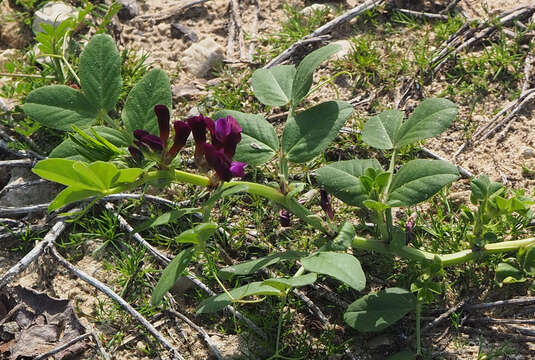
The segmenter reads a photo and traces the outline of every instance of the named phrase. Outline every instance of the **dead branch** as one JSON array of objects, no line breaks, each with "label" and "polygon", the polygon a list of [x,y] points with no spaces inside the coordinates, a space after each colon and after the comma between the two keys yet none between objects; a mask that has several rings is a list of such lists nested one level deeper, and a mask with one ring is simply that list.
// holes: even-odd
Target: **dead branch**
[{"label": "dead branch", "polygon": [[85,333],[71,340],[66,343],[59,346],[53,349],[34,358],[34,360],[40,360],[47,359],[53,355],[68,348],[73,345],[83,340],[84,340],[92,335],[91,333]]},{"label": "dead branch", "polygon": [[58,253],[53,244],[50,244],[47,248],[57,261],[74,275],[84,281],[91,285],[105,294],[117,303],[135,319],[141,324],[166,348],[173,354],[174,358],[181,360],[185,359],[180,354],[157,329],[129,304],[106,285],[82,271],[78,269]]},{"label": "dead branch", "polygon": [[205,342],[210,349],[214,356],[218,359],[222,360],[223,358],[220,352],[212,341],[210,337],[203,328],[199,326],[194,323],[184,315],[179,312],[169,308],[166,312],[180,319],[185,322],[196,331],[198,332]]},{"label": "dead branch", "polygon": [[48,210],[49,203],[41,204],[29,206],[19,207],[0,207],[0,217],[8,217],[25,216],[31,214],[44,212]]},{"label": "dead branch", "polygon": [[529,342],[535,342],[535,336],[529,336],[514,334],[505,333],[501,331],[492,329],[486,329],[476,328],[465,326],[459,326],[458,329],[465,333],[477,335],[479,336],[482,335],[492,336],[494,338],[498,338],[516,342],[520,343]]},{"label": "dead branch", "polygon": [[433,19],[448,20],[449,18],[448,16],[440,14],[431,13],[420,11],[415,11],[407,9],[397,8],[396,8],[392,10],[396,11],[409,15],[416,17]]},{"label": "dead branch", "polygon": [[468,324],[469,323],[484,323],[505,324],[535,324],[535,320],[533,319],[501,319],[486,317],[484,318],[471,318],[467,319]]},{"label": "dead branch", "polygon": [[[228,22],[227,47],[227,58],[229,59],[233,59],[235,45],[234,44],[234,40],[236,35],[235,30],[236,32],[236,28],[233,16],[229,15],[230,17],[230,21]],[[228,6],[228,13],[231,14],[232,12],[233,3],[232,0],[230,0]]]},{"label": "dead branch", "polygon": [[440,14],[444,14],[449,12],[456,7],[456,5],[461,1],[459,0],[452,0],[441,12],[440,10]]},{"label": "dead branch", "polygon": [[258,0],[251,0],[251,2],[254,7],[254,14],[253,21],[251,26],[250,35],[249,49],[248,56],[248,60],[252,62],[255,51],[254,44],[256,40],[258,33],[259,11],[259,7]]},{"label": "dead branch", "polygon": [[514,305],[530,305],[535,304],[535,297],[520,297],[522,298],[517,298],[486,303],[476,304],[468,304],[463,306],[463,310],[468,311],[474,311],[492,308],[495,307]]},{"label": "dead branch", "polygon": [[6,153],[17,158],[28,158],[40,160],[44,159],[45,157],[33,151],[29,150],[15,150],[11,149],[6,141],[2,140],[0,140],[0,152]]},{"label": "dead branch", "polygon": [[308,35],[307,35],[277,56],[263,67],[267,69],[281,63],[291,57],[298,48],[304,45],[306,41],[325,35],[331,31],[334,28],[341,24],[350,20],[364,12],[372,9],[384,3],[384,0],[368,0],[330,21],[317,29]]},{"label": "dead branch", "polygon": [[[444,158],[430,150],[424,147],[423,146],[420,150],[424,155],[440,160],[448,161],[448,160]],[[457,166],[458,170],[462,177],[467,178],[471,178],[475,176],[471,173],[471,172],[466,169],[462,168],[464,167]]]},{"label": "dead branch", "polygon": [[0,289],[7,285],[14,277],[18,275],[22,272],[35,260],[41,255],[46,247],[57,239],[65,229],[66,225],[65,221],[59,220],[53,227],[37,245],[18,262],[5,273],[0,280]]},{"label": "dead branch", "polygon": [[449,317],[453,312],[457,311],[463,307],[466,303],[468,299],[463,299],[463,300],[453,307],[447,310],[447,311],[443,313],[432,321],[427,324],[422,330],[422,334],[428,332],[433,328],[437,326]]},{"label": "dead branch", "polygon": [[34,163],[35,162],[31,159],[21,159],[17,160],[8,160],[0,161],[0,167],[33,167]]},{"label": "dead branch", "polygon": [[164,9],[165,13],[163,14],[160,13],[152,14],[139,15],[129,21],[138,22],[150,20],[157,22],[165,21],[166,20],[178,16],[185,11],[190,8],[194,6],[202,4],[209,0],[192,0],[170,8]]}]

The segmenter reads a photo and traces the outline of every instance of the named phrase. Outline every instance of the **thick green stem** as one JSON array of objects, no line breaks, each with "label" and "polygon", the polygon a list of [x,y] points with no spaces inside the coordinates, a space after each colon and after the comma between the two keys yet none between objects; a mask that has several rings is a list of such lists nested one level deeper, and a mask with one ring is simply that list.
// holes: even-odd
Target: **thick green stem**
[{"label": "thick green stem", "polygon": [[439,260],[443,266],[449,266],[464,263],[490,254],[514,251],[530,245],[535,244],[535,238],[529,238],[520,240],[508,241],[497,243],[488,244],[478,251],[471,250],[471,249],[449,254],[437,254],[425,251],[408,246],[405,246],[393,249],[388,246],[385,242],[377,240],[363,238],[356,235],[351,246],[355,249],[371,250],[386,254],[394,255],[413,260],[423,262],[432,262],[435,258]]},{"label": "thick green stem", "polygon": [[417,299],[415,312],[416,316],[416,342],[417,342],[416,346],[417,350],[417,356],[418,356],[422,355],[421,342],[421,316],[422,304],[420,300],[418,300]]}]

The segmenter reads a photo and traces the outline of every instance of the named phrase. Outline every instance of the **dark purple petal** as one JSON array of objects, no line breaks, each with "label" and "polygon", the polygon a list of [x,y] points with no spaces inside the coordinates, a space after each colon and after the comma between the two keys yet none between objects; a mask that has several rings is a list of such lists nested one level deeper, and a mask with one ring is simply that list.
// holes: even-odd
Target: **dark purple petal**
[{"label": "dark purple petal", "polygon": [[149,132],[145,130],[139,129],[138,130],[134,130],[133,134],[136,139],[140,140],[144,137],[150,134],[149,133]]},{"label": "dark purple petal", "polygon": [[232,174],[230,170],[231,162],[229,158],[224,153],[223,149],[217,149],[211,144],[205,143],[203,147],[205,157],[206,161],[210,167],[214,170],[219,178],[223,181],[228,181],[232,178]]},{"label": "dark purple petal", "polygon": [[136,162],[140,162],[143,158],[143,154],[142,153],[138,148],[133,146],[129,146],[128,149],[132,157]]},{"label": "dark purple petal", "polygon": [[279,211],[279,219],[281,226],[285,227],[289,227],[291,222],[291,215],[289,211],[284,209]]},{"label": "dark purple petal", "polygon": [[230,171],[232,175],[232,177],[240,177],[240,178],[245,176],[245,173],[244,168],[245,168],[247,164],[242,162],[232,162],[230,167]]},{"label": "dark purple petal", "polygon": [[200,115],[199,116],[189,117],[191,118],[187,119],[187,123],[191,129],[196,144],[205,143],[206,141],[206,123],[204,116]]},{"label": "dark purple petal", "polygon": [[331,203],[329,195],[324,189],[320,189],[320,205],[323,210],[328,216],[331,220],[334,218],[334,212]]},{"label": "dark purple petal", "polygon": [[144,137],[140,139],[141,142],[149,146],[152,151],[157,152],[161,152],[163,149],[163,144],[160,138],[157,136],[150,134],[149,134],[144,136]]},{"label": "dark purple petal", "polygon": [[178,152],[183,148],[191,132],[191,128],[186,122],[180,121],[176,121],[173,123],[174,131],[175,131],[174,142],[172,146],[167,155],[167,159],[168,161],[175,157]]},{"label": "dark purple petal", "polygon": [[154,107],[154,111],[157,117],[159,128],[160,138],[163,145],[163,148],[167,148],[167,144],[170,133],[170,124],[169,126],[170,116],[169,109],[164,105],[157,105]]},{"label": "dark purple petal", "polygon": [[230,134],[231,130],[231,126],[229,122],[228,123],[227,118],[219,118],[215,123],[215,137],[219,142],[223,143],[225,142],[228,135]]}]

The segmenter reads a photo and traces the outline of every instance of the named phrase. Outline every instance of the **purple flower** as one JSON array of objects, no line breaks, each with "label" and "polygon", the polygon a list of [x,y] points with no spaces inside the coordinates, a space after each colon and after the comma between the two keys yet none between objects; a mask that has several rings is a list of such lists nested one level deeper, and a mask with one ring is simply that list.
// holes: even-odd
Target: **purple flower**
[{"label": "purple flower", "polygon": [[140,162],[143,158],[143,155],[141,151],[137,148],[133,146],[129,146],[128,149],[132,157],[136,162]]},{"label": "purple flower", "polygon": [[291,214],[288,210],[282,209],[284,210],[280,210],[279,215],[279,221],[282,227],[289,227],[291,222]]},{"label": "purple flower", "polygon": [[[134,159],[139,159],[139,155],[144,153],[150,158],[159,162],[160,165],[167,166],[171,161],[184,146],[191,131],[190,127],[187,123],[180,121],[176,121],[173,125],[175,131],[173,144],[168,151],[168,145],[170,134],[170,116],[169,109],[164,105],[156,105],[154,109],[158,122],[159,128],[159,136],[154,135],[145,130],[141,129],[135,130],[133,134],[135,138],[134,143],[138,148],[133,147],[129,148],[131,154]],[[155,152],[157,157],[153,156]]]},{"label": "purple flower", "polygon": [[334,219],[334,212],[331,204],[329,195],[324,189],[320,189],[320,205],[322,209],[332,221],[333,217]]},{"label": "purple flower", "polygon": [[244,169],[247,165],[246,163],[242,162],[232,162],[230,167],[230,171],[233,177],[243,177],[245,176],[245,172]]},{"label": "purple flower", "polygon": [[[201,115],[188,118],[187,123],[192,131],[195,142],[195,163],[201,171],[207,171],[212,168],[216,173],[220,180],[228,181],[233,177],[243,177],[245,174],[244,169],[247,164],[239,162],[232,162],[232,158],[235,153],[237,145],[241,140],[241,133],[242,129],[233,117],[229,116],[225,118],[221,118],[214,122],[212,119]],[[211,143],[207,142],[206,132],[210,132]]]}]

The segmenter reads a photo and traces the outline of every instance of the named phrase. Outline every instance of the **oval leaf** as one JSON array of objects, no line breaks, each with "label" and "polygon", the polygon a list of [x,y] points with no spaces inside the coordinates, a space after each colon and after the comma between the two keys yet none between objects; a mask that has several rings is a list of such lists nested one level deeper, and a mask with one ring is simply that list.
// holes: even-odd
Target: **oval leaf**
[{"label": "oval leaf", "polygon": [[282,139],[282,149],[286,154],[289,161],[296,163],[302,163],[310,160],[325,150],[336,137],[350,115],[354,109],[350,103],[342,101],[330,101],[319,104],[296,115],[296,118],[290,118],[287,122],[284,129]]},{"label": "oval leaf", "polygon": [[410,161],[401,167],[401,169],[394,175],[390,189],[389,201],[394,206],[409,206],[427,200],[439,191],[445,186],[451,183],[459,178],[459,173],[456,166],[446,161],[438,160],[417,159]]},{"label": "oval leaf", "polygon": [[397,148],[407,145],[438,135],[448,128],[458,112],[457,106],[452,102],[446,99],[440,98],[428,99],[423,101],[419,104],[406,122],[401,127],[398,133],[398,137],[395,142]]},{"label": "oval leaf", "polygon": [[82,93],[68,86],[60,85],[53,85],[39,88],[33,91],[29,94],[23,107],[24,111],[29,117],[47,127],[67,131],[72,130],[72,124],[82,128],[89,126],[96,120],[98,111],[96,107],[87,100]]},{"label": "oval leaf", "polygon": [[248,275],[259,271],[264,268],[282,261],[289,260],[295,260],[302,257],[307,254],[303,252],[288,251],[287,252],[271,254],[265,257],[263,257],[220,269],[220,271],[225,277],[229,277],[231,275]]},{"label": "oval leaf", "polygon": [[273,158],[277,152],[279,147],[279,143],[277,135],[272,125],[261,115],[249,114],[237,111],[229,110],[222,110],[213,115],[214,119],[225,117],[230,115],[234,118],[242,128],[242,138],[236,149],[236,154],[233,160],[244,162],[252,166],[257,166],[267,162]]},{"label": "oval leaf", "polygon": [[162,104],[171,109],[172,105],[172,97],[169,79],[166,73],[160,69],[152,69],[133,87],[128,96],[123,110],[121,116],[130,137],[133,131],[139,129],[143,129],[155,135],[159,135],[157,120],[154,110],[155,105]]},{"label": "oval leaf", "polygon": [[362,202],[368,198],[367,192],[360,182],[359,178],[367,168],[381,169],[381,166],[376,159],[356,159],[354,160],[342,161],[331,164],[316,171],[316,178],[319,184],[323,186],[327,192],[335,196],[347,204],[355,206],[362,206]]},{"label": "oval leaf", "polygon": [[314,51],[305,57],[301,62],[298,67],[293,81],[292,94],[292,100],[295,107],[307,96],[312,84],[314,71],[319,67],[319,65],[331,56],[342,49],[339,44],[330,44]]},{"label": "oval leaf", "polygon": [[359,261],[353,256],[348,254],[332,252],[319,252],[301,260],[303,268],[310,272],[314,272],[330,276],[338,280],[343,282],[359,292],[365,287],[366,280]]},{"label": "oval leaf", "polygon": [[278,289],[262,282],[253,282],[238,288],[233,289],[228,292],[230,294],[224,293],[210,297],[202,301],[197,308],[197,314],[204,313],[212,313],[220,310],[231,304],[236,300],[240,300],[246,297],[258,295],[261,296],[280,296],[284,294]]},{"label": "oval leaf", "polygon": [[189,248],[180,252],[167,266],[163,271],[159,281],[153,291],[151,299],[152,306],[156,306],[160,304],[165,294],[172,288],[176,281],[183,273],[189,263],[190,262],[194,252],[194,248]]},{"label": "oval leaf", "polygon": [[373,332],[380,331],[395,323],[406,315],[410,311],[414,310],[416,305],[416,299],[414,295],[407,290],[399,288],[389,288],[376,293],[371,293],[360,298],[351,304],[346,311],[344,315],[344,319],[346,323],[355,329],[362,332]]},{"label": "oval leaf", "polygon": [[369,145],[378,149],[390,149],[394,148],[397,135],[402,123],[403,117],[403,112],[396,110],[387,110],[367,120],[362,131],[362,140]]},{"label": "oval leaf", "polygon": [[267,105],[274,106],[282,106],[288,104],[290,100],[292,92],[292,85],[294,77],[296,73],[296,69],[294,65],[279,65],[268,69],[258,69],[253,73],[251,83],[254,93],[258,100]]},{"label": "oval leaf", "polygon": [[272,286],[283,291],[289,288],[294,288],[301,287],[313,284],[317,279],[317,273],[309,273],[301,276],[286,278],[276,278],[265,280],[263,284]]},{"label": "oval leaf", "polygon": [[120,94],[122,83],[120,70],[121,64],[121,58],[114,41],[109,35],[100,34],[92,37],[80,57],[79,74],[82,89],[87,98],[100,109],[107,111],[114,109]]}]

